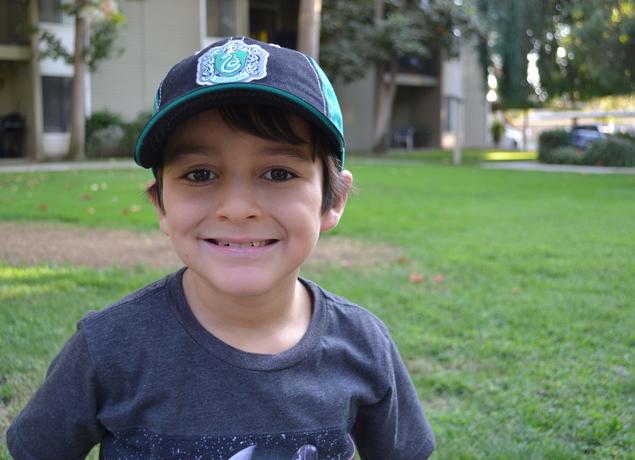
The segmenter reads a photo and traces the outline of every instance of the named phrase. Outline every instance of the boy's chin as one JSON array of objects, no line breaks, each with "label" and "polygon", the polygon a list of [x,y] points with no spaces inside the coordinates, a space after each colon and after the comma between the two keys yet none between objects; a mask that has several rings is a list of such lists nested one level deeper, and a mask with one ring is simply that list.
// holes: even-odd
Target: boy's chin
[{"label": "boy's chin", "polygon": [[297,278],[297,274],[292,274],[281,279],[271,277],[259,272],[239,271],[234,273],[230,270],[214,276],[196,273],[197,283],[202,282],[214,291],[221,295],[237,299],[244,298],[250,298],[269,295],[281,292],[288,283],[290,288],[293,287]]}]

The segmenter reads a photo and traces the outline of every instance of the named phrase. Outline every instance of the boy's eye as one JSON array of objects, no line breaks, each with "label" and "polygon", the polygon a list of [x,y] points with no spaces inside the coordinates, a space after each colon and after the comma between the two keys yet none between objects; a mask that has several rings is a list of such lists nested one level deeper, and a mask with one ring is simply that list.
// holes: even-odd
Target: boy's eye
[{"label": "boy's eye", "polygon": [[215,178],[215,174],[211,171],[207,169],[198,169],[191,171],[184,176],[185,179],[192,182],[205,182]]},{"label": "boy's eye", "polygon": [[265,179],[281,182],[289,180],[297,176],[286,169],[278,168],[273,168],[264,174]]}]

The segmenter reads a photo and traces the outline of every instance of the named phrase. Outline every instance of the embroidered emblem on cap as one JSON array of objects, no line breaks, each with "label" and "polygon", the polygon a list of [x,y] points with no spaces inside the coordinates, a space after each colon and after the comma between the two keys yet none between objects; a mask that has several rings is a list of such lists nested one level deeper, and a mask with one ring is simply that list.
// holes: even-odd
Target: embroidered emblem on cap
[{"label": "embroidered emblem on cap", "polygon": [[266,67],[269,53],[257,45],[248,45],[241,40],[230,40],[221,46],[211,48],[200,57],[198,61],[196,82],[200,85],[212,85],[221,83],[242,82],[247,82],[264,78],[267,74]]}]

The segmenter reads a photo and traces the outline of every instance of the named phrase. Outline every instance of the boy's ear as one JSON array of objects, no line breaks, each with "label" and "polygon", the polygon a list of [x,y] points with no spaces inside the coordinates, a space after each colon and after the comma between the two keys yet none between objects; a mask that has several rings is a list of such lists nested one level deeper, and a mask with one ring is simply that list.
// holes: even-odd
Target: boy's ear
[{"label": "boy's ear", "polygon": [[160,203],[159,196],[158,197],[159,192],[158,187],[156,181],[147,188],[148,197],[152,203],[158,218],[160,228],[165,234],[169,236],[169,228],[166,216],[165,211]]},{"label": "boy's ear", "polygon": [[353,181],[353,177],[350,171],[344,169],[341,173],[343,179],[346,184],[346,190],[339,199],[335,200],[330,209],[323,213],[321,220],[321,227],[320,229],[322,232],[330,230],[337,226],[343,214],[349,193],[351,189]]}]

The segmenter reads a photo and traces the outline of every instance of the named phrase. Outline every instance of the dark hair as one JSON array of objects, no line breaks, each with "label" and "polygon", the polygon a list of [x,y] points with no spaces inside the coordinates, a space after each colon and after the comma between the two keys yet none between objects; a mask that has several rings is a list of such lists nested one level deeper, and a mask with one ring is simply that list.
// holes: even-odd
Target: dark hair
[{"label": "dark hair", "polygon": [[[230,128],[242,131],[261,138],[296,145],[304,143],[303,139],[292,129],[291,118],[296,115],[293,111],[271,106],[252,105],[226,105],[215,108],[223,120]],[[343,197],[347,190],[347,185],[342,176],[337,147],[331,144],[321,130],[311,122],[306,121],[310,129],[310,139],[313,149],[313,155],[323,163],[323,185],[321,211],[323,213],[330,209],[337,200]],[[154,167],[156,182],[148,188],[148,193],[156,193],[159,206],[163,209],[162,194],[162,173],[163,165],[171,160],[163,151],[160,163]]]}]

